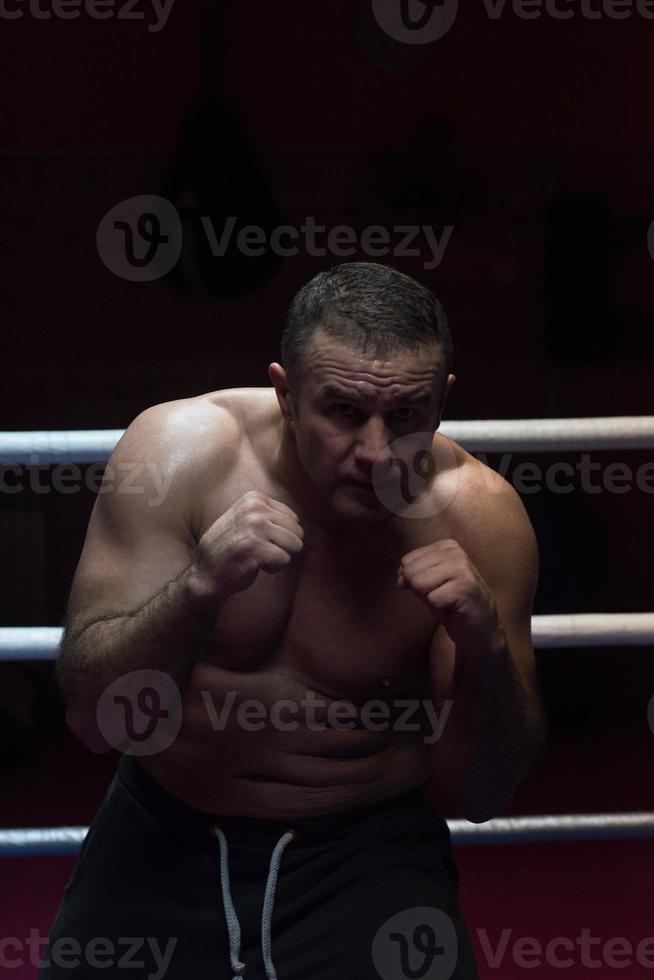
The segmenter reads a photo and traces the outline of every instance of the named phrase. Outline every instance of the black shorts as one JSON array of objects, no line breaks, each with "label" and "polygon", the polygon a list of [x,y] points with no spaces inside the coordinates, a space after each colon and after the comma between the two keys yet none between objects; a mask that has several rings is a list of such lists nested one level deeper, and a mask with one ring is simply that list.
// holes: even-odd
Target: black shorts
[{"label": "black shorts", "polygon": [[289,821],[207,814],[186,805],[149,777],[133,757],[124,755],[81,848],[53,926],[39,973],[40,980],[128,980],[227,980],[239,976],[254,980],[364,980],[467,980],[478,977],[471,945],[457,899],[458,878],[447,823],[424,802],[421,788],[386,802],[323,817]]}]

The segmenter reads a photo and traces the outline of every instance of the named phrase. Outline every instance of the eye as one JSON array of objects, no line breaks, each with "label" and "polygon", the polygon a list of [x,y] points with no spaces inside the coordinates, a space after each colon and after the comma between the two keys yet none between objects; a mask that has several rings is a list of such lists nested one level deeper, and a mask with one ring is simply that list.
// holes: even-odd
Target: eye
[{"label": "eye", "polygon": [[407,422],[413,419],[416,415],[415,409],[408,407],[404,407],[396,410],[393,414],[398,422]]},{"label": "eye", "polygon": [[346,403],[340,403],[332,405],[331,411],[340,418],[350,418],[355,414],[356,410],[353,406]]}]

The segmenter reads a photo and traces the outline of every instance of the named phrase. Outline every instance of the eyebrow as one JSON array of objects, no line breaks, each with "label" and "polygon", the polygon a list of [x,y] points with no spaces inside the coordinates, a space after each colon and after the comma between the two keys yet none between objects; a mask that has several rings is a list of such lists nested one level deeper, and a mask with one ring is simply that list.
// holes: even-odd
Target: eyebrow
[{"label": "eyebrow", "polygon": [[[425,404],[431,402],[432,398],[432,391],[425,391],[403,396],[397,399],[399,404]],[[356,401],[360,400],[358,395],[338,388],[334,386],[330,385],[323,390],[321,397],[329,397],[340,398],[347,401]]]}]

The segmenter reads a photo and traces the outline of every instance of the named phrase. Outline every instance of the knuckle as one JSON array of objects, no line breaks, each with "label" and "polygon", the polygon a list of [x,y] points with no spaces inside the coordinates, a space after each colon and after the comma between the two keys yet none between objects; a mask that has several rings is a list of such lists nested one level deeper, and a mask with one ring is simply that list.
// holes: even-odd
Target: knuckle
[{"label": "knuckle", "polygon": [[290,562],[291,557],[284,549],[268,547],[262,553],[262,563],[267,570],[277,570],[286,565]]},{"label": "knuckle", "polygon": [[246,493],[241,499],[243,508],[247,513],[259,510],[264,503],[263,496],[259,491],[251,490]]},{"label": "knuckle", "polygon": [[244,575],[248,575],[257,570],[259,562],[252,556],[245,556],[238,563],[239,572]]},{"label": "knuckle", "polygon": [[254,528],[248,526],[244,531],[239,541],[240,551],[249,552],[255,550],[260,541],[260,540]]},{"label": "knuckle", "polygon": [[253,509],[247,515],[245,521],[246,528],[248,532],[256,536],[263,530],[265,523],[265,519],[262,513],[257,509]]}]

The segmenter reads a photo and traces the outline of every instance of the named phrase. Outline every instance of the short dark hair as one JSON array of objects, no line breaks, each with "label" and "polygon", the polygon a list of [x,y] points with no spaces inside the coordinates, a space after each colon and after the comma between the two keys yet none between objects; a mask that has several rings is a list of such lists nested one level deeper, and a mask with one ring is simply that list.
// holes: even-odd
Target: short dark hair
[{"label": "short dark hair", "polygon": [[304,356],[314,333],[320,327],[330,336],[360,347],[364,354],[371,352],[382,355],[399,351],[417,351],[421,345],[439,343],[442,356],[442,383],[446,381],[452,365],[453,347],[449,325],[442,305],[430,289],[409,276],[383,264],[362,262],[340,264],[318,274],[296,294],[290,305],[281,341],[281,362],[287,373],[290,387],[298,390],[304,373]]}]

